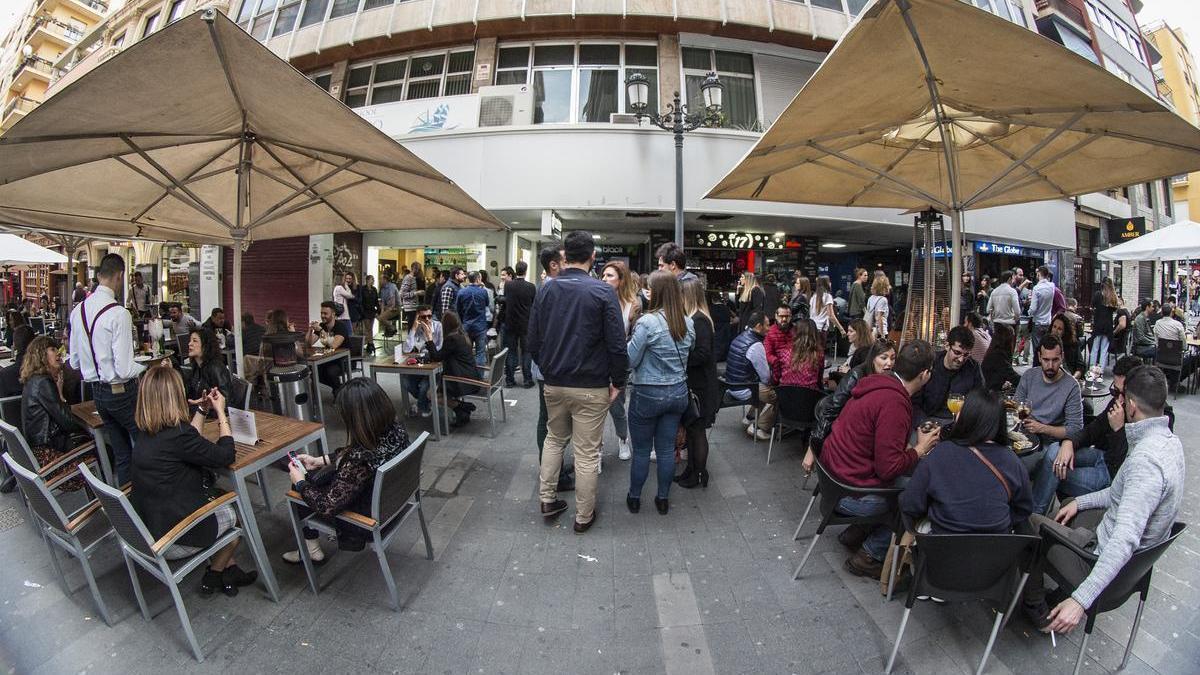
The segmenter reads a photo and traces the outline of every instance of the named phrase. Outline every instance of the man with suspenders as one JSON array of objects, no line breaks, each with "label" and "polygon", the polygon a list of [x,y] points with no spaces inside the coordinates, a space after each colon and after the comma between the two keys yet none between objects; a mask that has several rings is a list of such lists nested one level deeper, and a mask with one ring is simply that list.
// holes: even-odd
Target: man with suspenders
[{"label": "man with suspenders", "polygon": [[105,424],[104,429],[114,456],[118,483],[123,486],[130,478],[132,447],[136,432],[135,414],[138,377],[145,369],[134,361],[134,346],[131,315],[116,299],[117,289],[123,288],[125,262],[118,254],[109,253],[102,258],[98,273],[99,285],[87,299],[76,306],[71,314],[70,365],[80,370],[84,381],[91,386],[98,413]]}]

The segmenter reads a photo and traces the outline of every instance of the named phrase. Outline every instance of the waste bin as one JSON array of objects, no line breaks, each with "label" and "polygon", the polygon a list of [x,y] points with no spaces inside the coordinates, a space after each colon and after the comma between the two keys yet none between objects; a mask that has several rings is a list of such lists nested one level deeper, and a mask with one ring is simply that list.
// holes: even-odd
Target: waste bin
[{"label": "waste bin", "polygon": [[269,368],[268,377],[272,390],[275,409],[278,415],[306,421],[312,421],[312,412],[310,386],[310,369],[306,364],[289,365]]}]

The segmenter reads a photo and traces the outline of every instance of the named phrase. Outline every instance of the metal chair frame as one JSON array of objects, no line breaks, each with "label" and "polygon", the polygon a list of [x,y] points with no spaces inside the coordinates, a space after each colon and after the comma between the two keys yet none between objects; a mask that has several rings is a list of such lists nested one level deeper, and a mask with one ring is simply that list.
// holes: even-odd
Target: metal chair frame
[{"label": "metal chair frame", "polygon": [[103,510],[116,531],[141,613],[148,623],[153,617],[145,601],[137,571],[139,566],[168,588],[190,646],[197,661],[204,661],[204,655],[196,638],[179,589],[179,582],[218,551],[242,535],[241,527],[235,526],[224,533],[210,546],[188,558],[174,571],[164,553],[181,537],[206,520],[217,508],[233,503],[240,519],[244,519],[235,493],[228,492],[202,506],[155,542],[124,492],[119,491],[102,482],[83,465],[79,465],[80,472],[97,496]]},{"label": "metal chair frame", "polygon": [[1181,383],[1184,352],[1184,341],[1159,338],[1156,341],[1156,350],[1155,365],[1167,375],[1169,386],[1171,382],[1169,373],[1174,373],[1174,385],[1170,387],[1173,398],[1177,400],[1179,386]]},{"label": "metal chair frame", "polygon": [[[776,407],[777,411],[775,423],[771,430],[766,463],[769,464],[774,442],[777,434],[781,442],[784,434],[789,431],[797,431],[808,432],[815,426],[816,422],[815,412],[818,402],[827,394],[823,391],[801,387],[781,386],[776,389],[777,402]],[[801,390],[796,392],[801,398],[797,401],[804,409],[787,411],[801,413],[805,417],[789,417],[784,415],[784,405],[785,393],[789,390]]]},{"label": "metal chair frame", "polygon": [[443,375],[443,381],[476,386],[485,392],[463,396],[462,400],[474,400],[486,402],[488,412],[492,438],[496,438],[495,413],[493,406],[493,400],[496,394],[500,395],[500,409],[502,422],[507,422],[506,410],[504,400],[504,361],[507,357],[509,349],[505,348],[491,357],[491,365],[484,369],[486,379],[477,379]]},{"label": "metal chair frame", "polygon": [[[1040,540],[1036,536],[1012,534],[954,534],[940,535],[916,534],[915,568],[905,605],[905,609],[885,671],[891,673],[913,606],[919,595],[933,595],[948,601],[970,601],[982,599],[990,601],[997,614],[975,675],[981,675],[1000,631],[1021,595],[1030,572]],[[930,576],[951,580],[952,587],[932,581]],[[973,578],[982,574],[984,579]],[[971,568],[968,573],[961,568]]]},{"label": "metal chair frame", "polygon": [[59,579],[64,595],[72,594],[54,547],[60,548],[79,561],[97,609],[106,625],[113,626],[112,616],[100,592],[90,561],[92,553],[115,532],[111,526],[92,541],[85,545],[79,536],[99,512],[100,502],[94,498],[78,509],[68,514],[40,476],[21,465],[8,452],[3,457],[4,463],[15,477],[30,510],[32,517],[50,555],[52,565]]},{"label": "metal chair frame", "polygon": [[[864,525],[884,525],[890,528],[893,533],[889,548],[897,548],[898,537],[904,532],[897,501],[902,488],[857,488],[840,483],[829,474],[818,459],[815,464],[820,492],[820,509],[823,517],[792,578],[798,579],[818,540],[828,526],[857,524]],[[889,502],[889,509],[883,513],[872,516],[852,516],[836,513],[837,503],[843,496],[879,495]],[[891,600],[900,555],[893,555],[887,594],[887,599]]]},{"label": "metal chair frame", "polygon": [[[721,401],[718,407],[718,413],[721,409],[739,407],[743,410],[738,424],[741,425],[745,417],[745,410],[747,406],[760,411],[763,407],[759,394],[760,383],[756,381],[740,382],[728,382],[723,375],[718,380],[721,390]],[[729,390],[749,389],[750,396],[745,402],[729,396]],[[752,438],[752,444],[756,445],[758,439],[756,433]]]},{"label": "metal chair frame", "polygon": [[[401,610],[397,587],[386,554],[386,550],[404,522],[415,511],[419,520],[428,560],[433,560],[433,550],[422,506],[420,480],[422,458],[430,433],[424,432],[402,452],[378,468],[374,480],[370,516],[345,511],[335,516],[335,520],[369,533],[372,538],[370,545],[376,553],[383,577],[388,589],[393,609],[397,612]],[[303,528],[308,527],[327,534],[336,534],[336,527],[333,522],[312,514],[302,517],[299,509],[307,505],[298,493],[289,490],[287,497],[290,517],[300,556],[310,587],[315,595],[320,593],[315,570],[303,533]],[[408,495],[390,495],[384,491],[393,481],[400,481],[402,489],[412,488]],[[403,496],[405,500],[393,511],[385,513],[384,499]],[[404,474],[392,477],[392,472],[404,470]]]}]

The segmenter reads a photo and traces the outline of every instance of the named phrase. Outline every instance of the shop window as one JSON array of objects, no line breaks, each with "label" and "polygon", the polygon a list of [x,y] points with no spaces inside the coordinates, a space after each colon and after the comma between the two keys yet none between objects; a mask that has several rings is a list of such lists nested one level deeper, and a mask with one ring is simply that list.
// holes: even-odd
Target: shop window
[{"label": "shop window", "polygon": [[684,72],[689,111],[698,112],[703,109],[703,99],[700,88],[708,72],[715,71],[724,85],[721,127],[748,130],[758,130],[760,126],[755,87],[753,56],[748,54],[718,50],[685,48],[683,52]]}]

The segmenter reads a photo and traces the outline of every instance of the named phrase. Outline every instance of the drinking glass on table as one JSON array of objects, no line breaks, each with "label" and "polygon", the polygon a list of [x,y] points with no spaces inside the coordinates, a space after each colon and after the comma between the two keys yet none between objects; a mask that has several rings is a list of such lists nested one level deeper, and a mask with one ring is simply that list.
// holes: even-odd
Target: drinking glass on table
[{"label": "drinking glass on table", "polygon": [[963,394],[950,394],[947,399],[947,407],[951,414],[957,417],[963,406],[965,398]]}]

